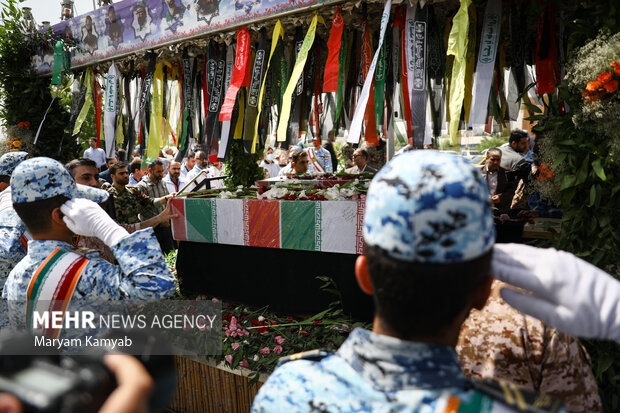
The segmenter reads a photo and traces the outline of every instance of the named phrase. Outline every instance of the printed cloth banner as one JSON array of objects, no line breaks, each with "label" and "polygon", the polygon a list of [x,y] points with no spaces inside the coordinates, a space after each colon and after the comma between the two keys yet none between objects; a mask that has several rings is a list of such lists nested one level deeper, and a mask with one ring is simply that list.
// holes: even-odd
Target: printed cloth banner
[{"label": "printed cloth banner", "polygon": [[474,127],[480,126],[486,123],[486,118],[488,102],[499,41],[502,11],[502,0],[489,0],[486,7],[480,42],[480,48],[476,66],[474,84],[474,97],[470,117],[469,124]]},{"label": "printed cloth banner", "polygon": [[414,68],[407,74],[413,77],[408,79],[412,86],[411,95],[412,119],[414,142],[417,147],[421,147],[425,144],[427,111],[427,56],[427,40],[428,6],[423,9],[416,9],[415,18],[413,25],[413,33],[409,34],[408,40],[412,43],[407,46],[412,48],[408,52],[410,52],[413,61],[408,63]]},{"label": "printed cloth banner", "polygon": [[363,253],[364,247],[362,232],[365,201],[293,201],[265,200],[178,198],[172,200],[172,210],[180,216],[172,221],[174,239],[185,241],[299,250],[359,254]]},{"label": "printed cloth banner", "polygon": [[449,106],[450,119],[449,126],[449,131],[452,142],[456,139],[465,92],[465,82],[466,60],[468,38],[469,20],[468,9],[472,0],[461,0],[459,9],[453,19],[453,23],[449,38],[447,54],[454,55],[454,60],[450,85]]},{"label": "printed cloth banner", "polygon": [[389,20],[391,5],[391,0],[387,0],[384,7],[381,20],[379,42],[365,80],[363,86],[361,94],[353,116],[347,141],[350,143],[359,143],[361,131],[362,117],[363,119],[370,93],[370,88],[375,76],[375,70],[384,39],[387,26]]},{"label": "printed cloth banner", "polygon": [[76,135],[79,133],[83,123],[84,122],[89,111],[93,104],[93,68],[88,68],[85,73],[83,83],[86,87],[84,103],[81,109],[74,126],[72,135]]},{"label": "printed cloth banner", "polygon": [[324,75],[323,92],[337,92],[338,86],[339,66],[342,42],[342,38],[344,26],[344,22],[340,12],[342,7],[340,5],[335,13],[332,21],[332,25],[327,43],[328,47],[328,55],[325,68]]},{"label": "printed cloth banner", "polygon": [[118,70],[114,62],[109,69],[106,80],[106,86],[104,106],[104,123],[105,151],[107,157],[114,157],[115,155],[116,118],[117,114],[117,105],[119,98],[119,82],[120,78]]},{"label": "printed cloth banner", "polygon": [[316,28],[318,20],[318,16],[315,14],[305,37],[298,52],[294,67],[283,97],[282,106],[282,112],[278,121],[277,136],[277,141],[286,141],[287,129],[292,107],[292,96],[294,92],[297,92],[299,79],[303,79],[302,75],[304,67],[315,38]]},{"label": "printed cloth banner", "polygon": [[232,75],[219,116],[219,121],[230,121],[232,117],[232,113],[238,92],[243,83],[246,76],[246,69],[250,56],[250,35],[248,29],[238,29],[237,32],[236,55],[233,68]]},{"label": "printed cloth banner", "polygon": [[[231,126],[231,121],[227,120],[222,123],[220,144],[218,152],[218,159],[224,159],[226,158]],[[235,47],[232,43],[227,48],[226,54],[225,73],[224,90],[228,89],[231,79],[233,70],[235,54]]]},{"label": "printed cloth banner", "polygon": [[[337,3],[341,0],[305,0],[301,2],[286,0],[244,0],[232,1],[210,0],[124,0],[54,25],[52,29],[58,37],[67,38],[76,41],[78,45],[71,54],[71,67],[75,68],[93,65],[98,62],[135,54],[139,51],[147,51],[164,45],[194,38],[203,37],[207,34],[225,30],[232,25],[250,26],[252,22],[273,18],[292,12],[300,12],[317,6]],[[41,50],[33,58],[33,69],[40,74],[51,73],[53,64],[53,50]]]}]

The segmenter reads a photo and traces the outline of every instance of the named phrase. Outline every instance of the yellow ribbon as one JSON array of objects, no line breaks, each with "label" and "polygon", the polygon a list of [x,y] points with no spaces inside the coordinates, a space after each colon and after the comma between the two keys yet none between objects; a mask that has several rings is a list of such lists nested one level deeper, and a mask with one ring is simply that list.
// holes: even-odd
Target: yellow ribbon
[{"label": "yellow ribbon", "polygon": [[258,111],[255,123],[253,136],[254,136],[251,149],[251,153],[255,153],[258,143],[258,127],[261,113],[262,105],[263,98],[265,89],[265,84],[269,70],[271,60],[274,53],[276,49],[279,39],[280,38],[284,39],[284,30],[279,19],[277,21],[272,34],[272,38],[271,49],[267,65],[265,69],[265,75],[262,80],[261,87],[259,92],[258,107]]},{"label": "yellow ribbon", "polygon": [[72,135],[78,134],[90,110],[93,105],[93,70],[90,66],[86,71],[84,82],[86,85],[86,89],[85,100],[81,110],[76,120]]},{"label": "yellow ribbon", "polygon": [[156,64],[156,69],[154,73],[152,89],[151,114],[147,146],[146,161],[150,163],[151,161],[159,156],[159,151],[162,146],[162,131],[161,129],[163,113],[163,65],[161,62]]},{"label": "yellow ribbon", "polygon": [[290,116],[292,94],[295,89],[299,78],[302,74],[308,55],[314,41],[318,18],[317,14],[315,14],[307,33],[304,39],[296,60],[291,77],[288,82],[283,98],[282,105],[282,112],[280,115],[277,131],[277,141],[279,142],[286,141],[286,133]]},{"label": "yellow ribbon", "polygon": [[456,145],[456,139],[465,92],[466,55],[467,51],[469,21],[468,10],[472,0],[460,0],[460,7],[453,19],[453,23],[449,38],[448,45],[447,55],[454,55],[454,60],[451,79],[449,105],[450,118],[449,129],[452,143]]}]

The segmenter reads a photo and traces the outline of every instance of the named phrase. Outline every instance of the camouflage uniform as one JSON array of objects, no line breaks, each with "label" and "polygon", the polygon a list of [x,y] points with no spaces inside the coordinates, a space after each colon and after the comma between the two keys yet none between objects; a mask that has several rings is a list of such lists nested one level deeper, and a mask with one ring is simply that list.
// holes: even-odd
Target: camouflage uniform
[{"label": "camouflage uniform", "polygon": [[112,197],[113,195],[116,220],[117,222],[127,224],[134,224],[140,222],[139,214],[143,212],[148,208],[153,207],[154,202],[152,198],[150,198],[142,193],[139,188],[128,186],[121,192],[113,185],[104,187]]},{"label": "camouflage uniform", "polygon": [[595,379],[590,368],[589,357],[577,338],[571,337],[545,325],[541,321],[516,311],[501,299],[499,290],[507,285],[496,280],[493,285],[491,295],[482,311],[472,310],[462,328],[457,349],[465,375],[473,379],[494,378],[509,381],[520,387],[563,399],[568,412],[602,412],[602,407]]},{"label": "camouflage uniform", "polygon": [[450,396],[460,399],[460,407],[464,409],[469,404],[472,411],[498,411],[509,412],[518,411],[474,389],[472,384],[461,372],[457,356],[453,348],[442,345],[404,341],[358,328],[354,330],[336,353],[319,361],[295,360],[280,365],[261,388],[253,403],[252,412],[395,412],[443,412]]},{"label": "camouflage uniform", "polygon": [[[168,195],[168,190],[162,179],[156,184],[151,180],[149,175],[147,175],[135,186],[144,194],[152,199],[164,197],[164,196]],[[165,208],[165,204],[158,206],[152,205],[139,212],[140,213],[141,222],[155,216],[162,212]]]},{"label": "camouflage uniform", "polygon": [[9,272],[26,256],[26,250],[21,241],[21,237],[26,229],[23,223],[16,213],[13,209],[8,209],[0,212],[0,292],[1,294]]}]

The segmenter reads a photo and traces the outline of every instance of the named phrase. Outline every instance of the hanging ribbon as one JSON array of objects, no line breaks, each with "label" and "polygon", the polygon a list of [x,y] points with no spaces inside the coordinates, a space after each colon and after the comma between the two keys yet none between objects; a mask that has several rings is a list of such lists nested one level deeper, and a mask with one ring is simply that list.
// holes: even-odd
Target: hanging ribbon
[{"label": "hanging ribbon", "polygon": [[192,125],[192,100],[193,95],[192,74],[192,67],[190,58],[188,54],[187,48],[185,48],[182,55],[182,72],[180,81],[182,85],[181,92],[182,109],[181,114],[181,135],[178,139],[179,150],[176,157],[177,161],[181,162],[185,156],[187,149],[187,144],[193,130]]},{"label": "hanging ribbon", "polygon": [[[355,107],[357,96],[358,73],[357,69],[360,65],[361,47],[358,46],[361,44],[361,35],[357,30],[349,31],[349,39],[351,40],[348,45],[348,48],[346,64],[346,77],[344,103],[344,114],[343,118],[346,130],[350,130],[351,120]],[[362,86],[363,84],[363,77],[362,80]]]},{"label": "hanging ribbon", "polygon": [[153,77],[151,111],[149,130],[147,145],[146,157],[143,157],[143,168],[159,156],[159,151],[162,146],[162,132],[163,102],[163,62],[158,62]]},{"label": "hanging ribbon", "polygon": [[78,115],[73,128],[72,135],[73,136],[77,135],[80,131],[83,123],[91,108],[93,104],[93,69],[90,67],[86,69],[86,71],[83,80],[82,87],[86,89],[84,95],[84,102]]},{"label": "hanging ribbon", "polygon": [[114,61],[110,66],[106,78],[106,85],[104,111],[104,125],[105,147],[106,157],[115,157],[116,118],[117,114],[117,107],[119,91],[119,73]]},{"label": "hanging ribbon", "polygon": [[314,42],[315,35],[318,18],[317,14],[315,14],[300,49],[296,59],[293,71],[284,94],[282,105],[282,111],[279,118],[277,133],[277,140],[280,142],[286,141],[286,135],[288,123],[291,112],[291,101],[293,92],[296,88],[298,81],[301,77],[306,60]]},{"label": "hanging ribbon", "polygon": [[466,61],[465,84],[464,101],[463,105],[464,111],[464,116],[465,124],[469,123],[469,118],[471,106],[474,74],[474,70],[476,59],[476,35],[477,23],[476,6],[472,3],[469,7],[468,11],[469,15],[469,24],[467,48]]},{"label": "hanging ribbon", "polygon": [[342,37],[344,29],[344,23],[340,12],[343,6],[339,6],[334,15],[332,21],[332,25],[327,43],[328,47],[328,55],[325,67],[323,87],[323,92],[337,92],[338,88],[338,79],[340,68],[340,54],[342,42]]},{"label": "hanging ribbon", "polygon": [[[220,143],[218,154],[218,159],[226,159],[228,153],[230,132],[231,124],[231,120],[227,120],[222,123]],[[226,66],[225,79],[224,90],[228,89],[231,81],[232,75],[234,69],[235,55],[235,46],[232,44],[230,44],[227,49],[226,54]]]},{"label": "hanging ribbon", "polygon": [[478,57],[475,71],[474,88],[475,92],[473,101],[472,112],[470,116],[469,124],[474,127],[480,126],[485,124],[487,119],[487,109],[493,75],[493,70],[498,49],[502,10],[502,0],[489,0],[486,7],[480,42]]},{"label": "hanging ribbon", "polygon": [[400,103],[401,97],[401,90],[398,85],[401,79],[400,66],[402,53],[401,46],[401,30],[404,20],[403,15],[399,13],[400,8],[398,8],[395,17],[392,30],[391,65],[391,70],[392,92],[389,96],[391,97],[392,104],[390,116],[390,121],[388,127],[388,139],[393,148],[394,142],[396,137],[400,138],[399,142],[406,145],[406,140],[402,139],[402,135],[396,132],[396,125],[397,113],[399,118],[404,118],[403,114],[401,110],[402,107]]},{"label": "hanging ribbon", "polygon": [[251,76],[244,122],[245,123],[243,140],[246,147],[246,151],[250,153],[254,153],[254,146],[257,139],[257,133],[256,133],[262,100],[260,95],[261,89],[264,84],[267,64],[267,48],[268,42],[266,30],[261,29],[260,34],[260,39],[256,51]]},{"label": "hanging ribbon", "polygon": [[[287,129],[287,134],[285,147],[292,143],[296,143],[300,135],[300,128],[302,104],[303,101],[302,96],[304,88],[304,80],[303,71],[297,81],[293,92],[291,96],[291,104],[290,102],[291,112]],[[294,60],[296,61],[302,46],[304,35],[301,27],[298,27],[295,34],[294,43]],[[311,48],[307,55],[310,56]],[[302,68],[302,69],[306,67],[305,63]],[[289,85],[291,83],[289,79]]]},{"label": "hanging ribbon", "polygon": [[[278,19],[273,30],[270,53],[266,66],[264,70],[265,76],[263,76],[258,95],[258,101],[257,106],[258,110],[253,130],[253,140],[251,149],[251,153],[255,153],[257,148],[258,140],[258,132],[259,122],[261,115],[263,102],[263,98],[265,94],[265,87],[268,77],[269,70],[272,58],[273,57],[279,42],[284,39],[284,31],[280,21]],[[269,113],[267,113],[268,117]]]},{"label": "hanging ribbon", "polygon": [[428,89],[430,93],[429,99],[431,115],[431,125],[427,124],[427,128],[432,127],[432,136],[437,137],[441,135],[443,111],[444,106],[443,103],[443,79],[445,72],[445,61],[444,59],[445,53],[443,41],[441,34],[441,29],[436,17],[433,8],[429,12],[428,31],[428,51],[427,55],[428,61]]},{"label": "hanging ribbon", "polygon": [[[371,83],[368,95],[368,100],[365,104],[364,117],[364,132],[366,144],[370,146],[378,146],[379,144],[377,136],[376,123],[374,109],[375,102],[374,91],[375,90],[374,83],[374,73],[370,74]],[[369,74],[370,64],[378,62],[378,58],[372,59],[372,48],[370,27],[368,25],[368,19],[366,18],[363,23],[362,48],[362,80],[367,78]],[[377,48],[377,56],[379,56],[382,45]],[[360,84],[363,86],[364,82]]]},{"label": "hanging ribbon", "polygon": [[54,59],[53,63],[51,85],[60,85],[62,80],[62,70],[64,62],[64,50],[63,41],[58,40],[55,44],[54,51]]},{"label": "hanging ribbon", "polygon": [[545,9],[544,15],[539,19],[538,26],[536,53],[536,94],[550,94],[555,92],[556,78],[556,47],[555,24],[555,7],[550,3]]},{"label": "hanging ribbon", "polygon": [[103,136],[103,132],[101,123],[102,113],[102,100],[101,87],[97,78],[97,70],[94,73],[94,95],[95,113],[95,117],[97,140],[97,148],[99,148],[101,139]]},{"label": "hanging ribbon", "polygon": [[408,80],[411,85],[411,96],[412,120],[414,143],[418,147],[423,147],[426,134],[427,96],[426,86],[427,68],[427,61],[426,57],[427,51],[427,36],[428,6],[421,10],[416,7],[415,16],[412,29],[414,33],[408,33],[408,49],[408,55],[412,59],[408,62],[412,69],[408,71]]},{"label": "hanging ribbon", "polygon": [[232,120],[234,125],[233,135],[233,139],[240,140],[243,138],[244,115],[245,111],[246,103],[245,105],[247,92],[245,88],[240,88],[236,105]]},{"label": "hanging ribbon", "polygon": [[413,145],[413,136],[411,112],[410,95],[408,86],[409,82],[408,77],[407,40],[406,15],[407,11],[407,7],[403,6],[398,9],[395,24],[400,27],[401,62],[401,80],[400,84],[401,88],[402,103],[401,107],[403,111],[407,130],[408,142],[409,145]]},{"label": "hanging ribbon", "polygon": [[[365,111],[369,97],[369,93],[374,76],[376,65],[381,51],[377,50],[368,69],[358,104],[355,111],[351,125],[351,129],[347,141],[351,143],[359,143],[360,137],[362,116]],[[378,49],[382,49],[386,29],[390,14],[391,4],[391,0],[387,0],[383,10],[380,27],[380,31]],[[367,145],[378,145],[378,141],[376,135],[376,128],[374,125],[374,114],[372,114],[372,129],[369,125],[365,125]],[[373,136],[374,133],[374,140],[370,140]]]},{"label": "hanging ribbon", "polygon": [[377,135],[381,135],[381,126],[383,122],[383,114],[385,93],[386,77],[387,66],[385,57],[386,53],[386,44],[385,42],[379,50],[379,57],[377,63],[375,78],[375,85],[374,89],[375,93],[374,98],[374,106]]},{"label": "hanging ribbon", "polygon": [[339,69],[338,74],[338,78],[336,98],[336,108],[333,122],[336,130],[336,136],[338,133],[338,126],[340,123],[340,117],[342,109],[347,72],[346,71],[347,52],[349,43],[348,36],[348,32],[344,31],[341,40],[341,47],[342,53],[339,53],[338,60]]},{"label": "hanging ribbon", "polygon": [[219,116],[219,121],[230,121],[237,94],[243,82],[246,75],[246,67],[248,63],[250,55],[250,37],[248,29],[237,29],[237,36],[236,55],[232,75]]},{"label": "hanging ribbon", "polygon": [[220,110],[222,99],[221,99],[225,73],[225,68],[226,64],[225,60],[224,52],[220,46],[212,43],[209,47],[208,71],[209,95],[209,101],[205,133],[207,146],[209,149],[209,155],[214,154],[211,152],[217,153],[218,143],[217,134],[219,131],[218,115]]},{"label": "hanging ribbon", "polygon": [[469,21],[468,9],[472,0],[460,0],[460,7],[453,19],[453,23],[449,38],[447,54],[454,56],[450,88],[449,106],[450,116],[449,130],[451,138],[453,144],[456,143],[456,139],[465,91],[465,81],[466,61]]}]

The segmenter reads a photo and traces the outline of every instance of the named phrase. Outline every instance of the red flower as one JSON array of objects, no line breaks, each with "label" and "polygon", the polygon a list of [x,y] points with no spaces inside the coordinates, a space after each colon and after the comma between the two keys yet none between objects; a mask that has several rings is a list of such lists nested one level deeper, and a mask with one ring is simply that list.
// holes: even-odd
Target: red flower
[{"label": "red flower", "polygon": [[600,81],[591,81],[590,83],[589,81],[586,87],[586,90],[590,92],[593,92],[599,89],[601,86],[602,85]]},{"label": "red flower", "polygon": [[605,83],[611,80],[612,76],[610,72],[604,72],[600,74],[599,75],[597,78],[598,81],[604,83]]},{"label": "red flower", "polygon": [[19,122],[17,126],[21,128],[30,128],[31,126],[30,122],[26,121],[22,122]]},{"label": "red flower", "polygon": [[612,80],[603,85],[603,87],[608,91],[606,92],[612,93],[616,91],[619,83],[618,80]]},{"label": "red flower", "polygon": [[314,325],[322,323],[322,320],[317,320],[313,321],[313,324],[316,324]]}]

